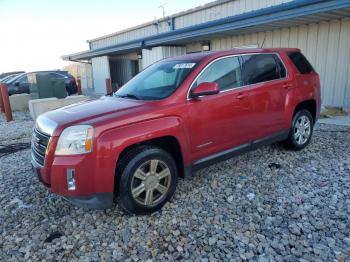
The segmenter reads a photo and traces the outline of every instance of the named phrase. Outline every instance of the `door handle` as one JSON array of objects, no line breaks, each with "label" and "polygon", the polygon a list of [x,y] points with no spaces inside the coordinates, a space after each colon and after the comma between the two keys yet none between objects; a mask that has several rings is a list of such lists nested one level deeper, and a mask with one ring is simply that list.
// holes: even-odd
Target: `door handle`
[{"label": "door handle", "polygon": [[241,100],[248,96],[248,94],[246,93],[237,93],[239,94],[235,97],[240,100]]},{"label": "door handle", "polygon": [[283,87],[284,88],[288,90],[289,90],[293,87],[290,83],[286,83],[282,85]]}]

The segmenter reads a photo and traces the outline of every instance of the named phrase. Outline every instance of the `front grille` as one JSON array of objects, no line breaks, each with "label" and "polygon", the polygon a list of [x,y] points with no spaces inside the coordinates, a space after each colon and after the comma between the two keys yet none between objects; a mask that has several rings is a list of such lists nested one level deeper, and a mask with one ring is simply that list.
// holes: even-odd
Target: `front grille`
[{"label": "front grille", "polygon": [[39,131],[40,130],[34,129],[34,132],[33,132],[31,145],[32,157],[35,162],[41,166],[44,166],[46,150],[50,139],[50,136]]}]

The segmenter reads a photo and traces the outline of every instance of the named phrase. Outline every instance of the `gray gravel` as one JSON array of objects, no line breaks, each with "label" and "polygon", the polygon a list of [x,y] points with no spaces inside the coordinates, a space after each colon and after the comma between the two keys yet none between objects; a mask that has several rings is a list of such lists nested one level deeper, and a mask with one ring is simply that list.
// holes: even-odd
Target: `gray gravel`
[{"label": "gray gravel", "polygon": [[[262,261],[350,261],[350,128],[317,124],[313,140],[309,147],[299,152],[287,151],[277,145],[268,146],[202,170],[187,180],[180,180],[177,191],[172,201],[165,206],[162,211],[151,216],[130,216],[123,213],[119,208],[103,211],[92,211],[74,207],[58,197],[47,192],[32,174],[30,164],[30,150],[25,150],[0,158],[0,202],[1,206],[0,219],[0,261],[37,260],[82,260],[90,261],[103,260],[107,261],[116,260],[136,261],[141,260],[178,260],[215,261],[228,260],[239,261],[243,260]],[[29,141],[33,123],[27,115],[19,113],[14,116],[16,121],[9,124],[4,122],[3,115],[0,119],[0,144]],[[46,239],[54,233],[53,240]]]}]

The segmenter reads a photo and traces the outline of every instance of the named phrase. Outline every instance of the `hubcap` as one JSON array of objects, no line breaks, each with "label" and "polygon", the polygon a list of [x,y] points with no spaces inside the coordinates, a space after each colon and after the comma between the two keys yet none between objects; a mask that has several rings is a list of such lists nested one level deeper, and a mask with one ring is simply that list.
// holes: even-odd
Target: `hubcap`
[{"label": "hubcap", "polygon": [[131,189],[132,195],[135,200],[142,205],[149,206],[155,205],[159,203],[165,196],[169,189],[171,181],[171,175],[170,170],[167,165],[163,162],[159,160],[150,160],[140,165],[133,175],[131,185]]},{"label": "hubcap", "polygon": [[297,143],[297,144],[302,145],[306,143],[310,136],[311,132],[311,122],[309,118],[305,116],[300,116],[297,120],[295,124],[294,131],[294,138]]}]

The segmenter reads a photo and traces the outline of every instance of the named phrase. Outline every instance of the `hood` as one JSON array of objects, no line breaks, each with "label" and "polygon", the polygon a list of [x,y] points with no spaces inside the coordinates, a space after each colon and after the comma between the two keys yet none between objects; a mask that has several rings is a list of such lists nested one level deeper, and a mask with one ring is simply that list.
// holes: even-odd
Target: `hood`
[{"label": "hood", "polygon": [[[99,120],[105,119],[109,116],[116,117],[120,117],[135,112],[144,112],[149,102],[115,97],[103,97],[97,100],[89,100],[54,110],[41,115],[37,119],[37,127],[44,131],[46,123],[49,122],[51,126],[59,127],[63,128],[70,125],[79,124],[88,124],[95,123]],[[51,127],[51,135],[53,135],[53,131]]]}]

